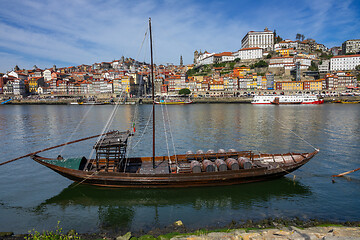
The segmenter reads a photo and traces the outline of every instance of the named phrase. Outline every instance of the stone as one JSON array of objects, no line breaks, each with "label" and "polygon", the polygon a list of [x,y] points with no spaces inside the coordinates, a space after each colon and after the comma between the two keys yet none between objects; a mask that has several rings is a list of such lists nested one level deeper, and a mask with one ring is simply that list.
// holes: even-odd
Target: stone
[{"label": "stone", "polygon": [[131,232],[127,232],[126,234],[122,236],[119,236],[115,239],[118,240],[129,240],[131,237]]},{"label": "stone", "polygon": [[183,226],[183,222],[181,220],[177,220],[179,221],[174,222],[174,226],[181,227],[179,226]]},{"label": "stone", "polygon": [[247,233],[242,235],[243,240],[251,240],[258,239],[262,236],[258,233],[252,232],[254,233]]},{"label": "stone", "polygon": [[215,239],[213,240],[222,239],[231,239],[231,234],[223,232],[213,232],[208,234],[207,233],[206,239]]},{"label": "stone", "polygon": [[0,237],[8,237],[14,235],[14,233],[12,232],[0,232]]},{"label": "stone", "polygon": [[76,231],[72,229],[73,230],[69,230],[67,234],[69,236],[75,236],[76,235]]}]

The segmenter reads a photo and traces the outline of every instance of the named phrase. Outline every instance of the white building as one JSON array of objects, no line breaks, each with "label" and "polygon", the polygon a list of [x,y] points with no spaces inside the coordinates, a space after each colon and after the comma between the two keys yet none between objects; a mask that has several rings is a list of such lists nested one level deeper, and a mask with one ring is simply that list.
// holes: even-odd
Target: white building
[{"label": "white building", "polygon": [[234,61],[235,58],[232,52],[224,52],[222,53],[214,54],[215,60],[214,58],[215,62],[216,63],[225,62]]},{"label": "white building", "polygon": [[206,63],[210,61],[209,58],[210,57],[216,53],[212,53],[204,52],[205,53],[200,54],[196,60],[196,64],[198,65],[209,64],[211,63]]},{"label": "white building", "polygon": [[256,31],[252,31],[248,32],[242,40],[242,48],[249,48],[258,47],[268,51],[273,50],[274,46],[274,32],[271,31],[266,28],[263,32]]},{"label": "white building", "polygon": [[[207,57],[203,58],[201,56],[201,58],[199,57],[198,65],[201,65],[218,63],[232,61],[234,61],[235,58],[232,52],[222,52],[224,53],[212,54],[207,54]],[[206,54],[201,55],[202,56]]]},{"label": "white building", "polygon": [[235,58],[239,58],[242,60],[254,59],[258,59],[262,58],[263,54],[263,49],[258,47],[255,47],[251,48],[243,48],[233,54]]},{"label": "white building", "polygon": [[318,65],[318,69],[320,73],[325,73],[329,72],[330,68],[330,60],[324,60],[321,62],[323,63]]},{"label": "white building", "polygon": [[347,70],[354,70],[356,66],[360,65],[360,54],[356,55],[343,55],[335,56],[330,59],[330,71]]},{"label": "white building", "polygon": [[297,57],[297,58],[293,60],[296,62],[300,62],[301,65],[309,67],[311,66],[311,62],[312,60],[308,58]]},{"label": "white building", "polygon": [[297,49],[298,45],[298,42],[287,39],[285,40],[284,40],[274,45],[274,50],[285,49],[287,49],[292,48]]},{"label": "white building", "polygon": [[274,57],[270,59],[269,69],[270,68],[276,68],[293,69],[295,66],[295,62],[300,62],[300,69],[308,69],[311,65],[311,59],[297,57],[295,60],[294,57],[290,56],[287,57]]},{"label": "white building", "polygon": [[44,71],[43,74],[44,79],[46,82],[51,80],[52,78],[51,74],[52,76],[52,71],[49,69],[48,69]]},{"label": "white building", "polygon": [[343,54],[352,53],[359,53],[360,51],[360,39],[352,39],[354,40],[349,40],[345,41],[342,45],[342,52]]}]

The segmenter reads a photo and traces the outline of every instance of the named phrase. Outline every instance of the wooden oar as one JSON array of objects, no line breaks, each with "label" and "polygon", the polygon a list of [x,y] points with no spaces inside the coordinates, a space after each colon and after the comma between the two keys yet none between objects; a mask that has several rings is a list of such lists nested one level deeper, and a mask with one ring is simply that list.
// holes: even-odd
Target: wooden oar
[{"label": "wooden oar", "polygon": [[332,177],[340,177],[350,173],[352,173],[356,171],[360,170],[360,168],[359,168],[349,171],[336,175],[332,175]]},{"label": "wooden oar", "polygon": [[41,150],[22,156],[16,158],[2,163],[0,163],[0,166],[20,159],[34,155],[38,153],[46,151],[57,148],[63,146],[86,140],[97,137],[104,135],[112,134],[113,133],[117,131],[112,131],[107,133],[92,136],[76,140],[75,141],[71,141],[66,143],[51,147]]}]

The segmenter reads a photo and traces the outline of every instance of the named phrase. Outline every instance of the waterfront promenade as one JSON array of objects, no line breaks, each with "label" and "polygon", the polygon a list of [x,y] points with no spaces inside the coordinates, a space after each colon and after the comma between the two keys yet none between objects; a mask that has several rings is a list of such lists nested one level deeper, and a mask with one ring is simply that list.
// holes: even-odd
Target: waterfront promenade
[{"label": "waterfront promenade", "polygon": [[[77,101],[77,98],[59,98],[56,97],[52,98],[39,98],[33,99],[35,98],[15,99],[6,104],[39,104],[60,105],[64,105],[72,103]],[[251,103],[252,97],[200,97],[196,98],[192,98],[193,103],[204,103],[202,104],[209,103]],[[333,101],[360,101],[360,96],[332,96],[330,97],[323,97],[325,103],[329,103]],[[122,101],[118,101],[123,104],[128,103],[128,104],[135,103],[151,104],[152,102],[151,98],[129,98],[125,101],[121,100]],[[110,97],[99,97],[97,100],[98,103],[102,103],[106,104],[109,103]],[[117,102],[118,100],[117,98],[113,98],[113,102]]]}]

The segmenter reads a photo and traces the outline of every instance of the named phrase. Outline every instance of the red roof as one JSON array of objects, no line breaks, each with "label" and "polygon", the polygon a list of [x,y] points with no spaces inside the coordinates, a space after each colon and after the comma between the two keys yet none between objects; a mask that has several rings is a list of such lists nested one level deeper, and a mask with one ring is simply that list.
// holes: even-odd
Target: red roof
[{"label": "red roof", "polygon": [[360,57],[360,54],[355,54],[357,55],[340,55],[332,57],[333,58],[338,58],[353,57]]},{"label": "red roof", "polygon": [[256,47],[252,47],[250,48],[243,48],[238,51],[248,50],[252,50],[261,49],[263,48]]}]

